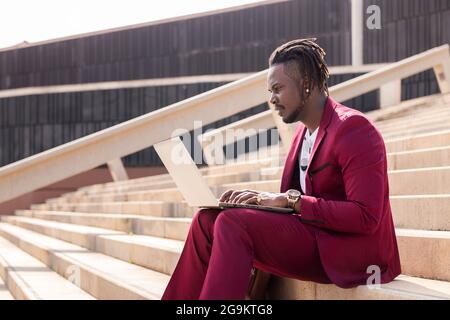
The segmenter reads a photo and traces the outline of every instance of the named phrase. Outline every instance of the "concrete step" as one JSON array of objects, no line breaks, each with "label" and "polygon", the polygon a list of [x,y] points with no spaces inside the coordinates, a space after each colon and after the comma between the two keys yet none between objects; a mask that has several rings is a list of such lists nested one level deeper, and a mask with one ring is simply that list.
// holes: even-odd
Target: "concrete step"
[{"label": "concrete step", "polygon": [[379,123],[394,121],[411,116],[419,116],[438,109],[447,108],[450,103],[450,95],[446,94],[435,94],[433,95],[420,97],[403,101],[400,104],[367,112],[366,115],[373,121]]},{"label": "concrete step", "polygon": [[[442,130],[442,131],[420,134],[411,135],[411,136],[387,139],[385,141],[387,152],[400,152],[410,150],[424,149],[440,147],[446,147],[450,146],[450,130]],[[120,186],[130,186],[135,184],[152,182],[167,181],[172,181],[168,174],[163,175],[160,175],[141,178],[118,182],[113,182],[89,186],[81,188],[75,193],[90,193],[110,188],[116,188]],[[202,172],[213,173],[211,172],[220,173],[226,172],[236,164],[232,164],[228,165],[202,168]],[[281,152],[281,162],[284,158],[284,154]],[[67,195],[75,194],[73,193],[68,193]]]},{"label": "concrete step", "polygon": [[169,281],[168,275],[151,270],[102,254],[90,251],[79,246],[12,225],[5,223],[0,223],[0,235],[39,260],[59,274],[65,276],[67,270],[75,270],[71,272],[79,275],[79,284],[82,289],[98,299],[119,299],[123,300],[160,299]]},{"label": "concrete step", "polygon": [[[388,152],[396,152],[400,151],[420,149],[450,145],[450,130],[442,130],[438,131],[421,134],[412,134],[409,136],[403,136],[396,138],[390,138],[385,140],[386,146]],[[164,180],[170,180],[170,177],[167,173],[162,175],[158,175],[118,182],[111,182],[103,184],[99,184],[83,187],[78,190],[87,192],[96,191],[106,188],[122,185],[124,186],[142,182],[154,182]],[[227,172],[229,168],[228,166],[234,166],[237,164],[233,163],[232,164],[221,166],[205,167],[200,170],[206,174],[219,173]],[[285,154],[281,151],[281,157],[283,158]],[[245,168],[245,162],[242,162],[243,168]]]},{"label": "concrete step", "polygon": [[[179,214],[175,220],[170,216],[171,212],[167,212],[169,218],[161,217],[142,217],[134,218],[133,214],[130,218],[121,214],[102,214],[94,210],[90,213],[72,212],[65,212],[45,211],[53,208],[46,208],[46,210],[30,210],[28,214],[38,218],[63,222],[68,222],[105,228],[128,232],[127,229],[136,234],[147,234],[157,236],[163,236],[169,238],[182,240],[185,238],[179,238],[173,234],[172,230],[187,229],[186,225],[194,215],[198,208],[189,208],[190,213],[185,215]],[[390,202],[396,227],[403,228],[444,231],[450,231],[450,195],[405,195],[401,196],[390,196]],[[29,211],[18,211],[17,214],[21,215],[21,212],[28,212]],[[119,205],[126,206],[126,203],[119,203]],[[161,226],[161,221],[164,221],[163,226]]]},{"label": "concrete step", "polygon": [[[123,194],[125,193],[140,192],[149,190],[170,189],[176,189],[175,183],[171,181],[160,181],[158,182],[142,183],[133,185],[125,186],[120,185],[114,188],[109,188],[92,192],[76,192],[63,195],[62,197],[69,200],[72,199],[78,200],[79,199],[85,199],[89,197],[102,196],[105,201],[119,201],[124,199]],[[220,183],[229,183],[253,180],[259,179],[260,175],[258,166],[253,169],[253,170],[245,172],[233,172],[204,176],[205,180],[211,187]],[[59,198],[46,200],[48,203],[57,202]],[[275,165],[280,166],[279,161]]]},{"label": "concrete step", "polygon": [[[4,238],[0,237],[0,275],[6,285],[11,293],[16,299],[25,300],[90,300],[94,299],[93,297],[82,290],[73,283],[65,279],[47,267],[41,262],[20,249]],[[0,290],[0,296],[2,295]]]},{"label": "concrete step", "polygon": [[[207,175],[222,174],[230,171],[239,172],[245,172],[256,166],[266,167],[272,165],[272,160],[273,156],[261,156],[256,154],[247,156],[250,160],[245,161],[243,160],[227,160],[227,163],[222,165],[205,166],[199,169],[202,175]],[[110,182],[102,184],[97,184],[83,187],[77,190],[77,192],[83,192],[88,193],[92,191],[96,192],[103,189],[114,188],[118,186],[128,186],[143,183],[156,183],[160,181],[172,181],[171,177],[167,174],[150,176],[115,182]],[[262,151],[260,155],[265,155]],[[279,147],[274,147],[275,149]]]},{"label": "concrete step", "polygon": [[405,169],[426,168],[446,166],[450,166],[450,145],[445,147],[440,147],[430,148],[388,153],[387,156],[388,166],[388,170],[401,170]]},{"label": "concrete step", "polygon": [[450,283],[446,281],[440,281],[400,275],[393,281],[387,284],[380,285],[379,288],[371,288],[367,286],[359,286],[355,288],[347,289],[343,289],[333,285],[320,284],[292,279],[273,276],[269,284],[268,291],[268,298],[273,299],[296,300],[437,300],[450,299]]},{"label": "concrete step", "polygon": [[383,135],[384,140],[387,140],[399,137],[410,136],[410,135],[419,134],[430,133],[442,130],[450,129],[449,120],[444,120],[437,122],[420,124],[413,126],[405,128],[400,128],[397,130],[392,130],[388,132],[382,132],[382,137]]},{"label": "concrete step", "polygon": [[18,216],[65,223],[88,226],[113,230],[119,231],[130,234],[147,235],[157,237],[185,241],[192,218],[177,218],[155,217],[144,217],[133,215],[86,213],[74,212],[41,211],[25,210],[18,210],[14,213]]},{"label": "concrete step", "polygon": [[[434,194],[450,194],[450,184],[447,182],[450,181],[450,166],[443,167],[421,168],[398,170],[388,171],[389,185],[389,190],[391,195],[411,195]],[[253,181],[228,184],[224,184],[221,186],[213,189],[218,195],[229,189],[245,189],[245,188],[264,191],[275,192],[279,192],[280,180],[281,175],[278,170],[275,174],[265,174],[263,179],[269,179],[262,181]]]},{"label": "concrete step", "polygon": [[[79,245],[92,251],[96,251],[155,270],[168,274],[171,274],[175,267],[183,247],[184,242],[146,236],[130,236],[110,230],[29,218],[23,217],[12,216],[2,218],[2,221],[12,224],[37,232]],[[450,232],[444,231],[433,231],[402,229],[398,229],[397,234],[402,265],[402,270],[404,274],[448,281],[450,280]],[[417,250],[420,246],[422,255],[417,258]]]},{"label": "concrete step", "polygon": [[[394,220],[396,227],[428,230],[433,230],[450,231],[450,195],[445,194],[441,195],[402,195],[390,196],[390,201]],[[194,207],[189,207],[184,203],[177,203],[178,212],[160,210],[148,211],[149,216],[155,212],[161,213],[159,216],[155,215],[154,218],[165,217],[192,218],[198,209]],[[44,204],[42,205],[35,205],[32,211],[38,214],[49,210],[58,211],[68,211],[77,207],[77,204]],[[92,215],[102,215],[98,209],[100,204],[92,203],[81,203],[80,207],[86,210],[82,213],[76,209],[72,211],[89,216]],[[125,212],[133,213],[127,206],[128,202],[117,202],[118,207],[123,208]],[[121,212],[117,212],[111,216],[119,217],[122,216]],[[66,212],[65,214],[69,215],[72,213]]]},{"label": "concrete step", "polygon": [[183,241],[140,235],[131,235],[121,232],[107,229],[63,223],[16,216],[3,216],[1,221],[11,224],[61,240],[69,242],[87,249],[91,251],[102,253],[109,256],[154,270],[168,275],[172,273],[178,260],[183,247]]},{"label": "concrete step", "polygon": [[[388,171],[389,179],[390,195],[433,194],[446,194],[450,193],[450,184],[446,183],[450,180],[450,166],[445,166],[441,167],[419,168]],[[155,208],[160,206],[157,201],[176,203],[185,200],[177,188],[127,192],[123,194],[115,193],[111,194],[89,195],[66,198],[62,197],[48,201],[49,204],[78,203],[94,202],[98,203],[108,203],[132,201],[134,202],[149,201],[155,204]],[[214,194],[218,197],[227,189],[243,189],[247,188],[264,191],[278,192],[283,167],[262,169],[258,172],[252,173],[253,178],[249,180],[249,175],[243,174],[223,176],[223,183],[219,180],[214,186],[210,186]],[[122,213],[124,209],[113,205],[115,209],[111,209]],[[230,180],[241,180],[245,178],[245,181],[233,183],[226,183]],[[137,205],[133,212],[140,210]],[[83,211],[80,207],[75,211]],[[423,153],[421,157],[426,157]],[[103,207],[108,206],[104,204]]]},{"label": "concrete step", "polygon": [[399,117],[395,117],[381,121],[374,121],[375,125],[381,130],[385,129],[389,129],[406,123],[413,123],[417,121],[423,121],[431,119],[435,119],[450,116],[450,110],[449,105],[445,105],[441,104],[442,105],[436,105],[431,107],[425,108],[419,112],[414,112],[410,114],[403,116]]},{"label": "concrete step", "polygon": [[450,231],[433,231],[405,229],[396,229],[397,238],[401,263],[402,273],[406,275],[410,275],[423,278],[439,280],[450,281]]},{"label": "concrete step", "polygon": [[[450,146],[446,147],[440,147],[392,153],[388,154],[388,165],[390,170],[401,169],[442,166],[450,165]],[[110,187],[95,191],[81,191],[63,195],[62,197],[66,199],[75,199],[81,196],[108,195],[114,199],[113,195],[120,195],[127,192],[153,190],[167,188],[174,188],[175,184],[171,181],[167,181],[149,182],[143,182],[124,186],[120,185],[115,187]],[[208,184],[212,186],[223,183],[226,183],[251,180],[255,179],[259,179],[259,171],[267,167],[257,166],[250,167],[247,172],[236,172],[233,170],[228,173],[223,173],[205,177]],[[271,160],[279,166],[283,166],[283,158],[276,160]],[[55,199],[49,199],[48,202],[58,202],[59,197]]]},{"label": "concrete step", "polygon": [[375,126],[382,132],[387,132],[394,129],[401,128],[408,128],[416,125],[422,123],[429,123],[438,122],[444,119],[450,119],[450,106],[440,106],[442,107],[426,112],[420,113],[400,118],[392,119],[388,122],[385,121],[380,123],[375,122]]},{"label": "concrete step", "polygon": [[[153,175],[147,179],[142,178],[129,180],[125,182],[119,182],[116,184],[104,184],[102,189],[89,189],[81,188],[74,192],[63,194],[67,197],[78,195],[82,195],[106,193],[112,193],[117,190],[121,191],[136,191],[152,189],[176,187],[173,181],[168,175],[163,175],[157,181]],[[277,158],[266,158],[261,160],[241,163],[231,163],[221,166],[206,167],[205,169],[200,169],[200,171],[206,179],[214,180],[216,176],[219,177],[230,172],[237,174],[257,171],[260,168],[265,168],[274,165],[281,165],[280,161],[284,161]]]},{"label": "concrete step", "polygon": [[[388,166],[389,170],[395,170],[421,168],[432,167],[446,166],[450,165],[450,146],[446,147],[441,147],[391,153],[387,154],[388,162]],[[136,191],[141,191],[156,190],[159,188],[174,188],[174,183],[167,181],[161,181],[157,183],[142,183],[138,185],[122,186],[115,188],[104,189],[87,193],[83,192],[67,194],[59,198],[49,199],[46,203],[62,203],[64,199],[72,199],[79,201],[86,197],[103,196],[107,199],[124,199],[123,194]],[[230,181],[243,181],[260,180],[261,172],[266,172],[267,168],[257,168],[246,173],[238,173],[234,172],[206,177],[209,185],[212,186],[224,183],[230,183]],[[278,167],[281,173],[282,167]]]},{"label": "concrete step", "polygon": [[16,300],[14,298],[9,291],[4,282],[2,278],[0,276],[0,301],[12,300]]},{"label": "concrete step", "polygon": [[393,215],[393,219],[396,227],[403,228],[442,231],[450,231],[450,195],[404,195],[390,196],[390,202]]},{"label": "concrete step", "polygon": [[192,217],[198,209],[195,207],[189,207],[185,201],[169,203],[158,201],[128,201],[106,202],[84,202],[63,203],[61,200],[61,203],[39,204],[35,204],[31,206],[31,210],[46,210],[72,212],[95,213],[126,214],[129,214],[145,216],[162,217]]},{"label": "concrete step", "polygon": [[385,139],[386,149],[388,153],[392,152],[396,152],[421,149],[450,146],[450,130],[441,130],[441,131],[422,133],[424,134],[417,134],[399,137],[397,138]]}]

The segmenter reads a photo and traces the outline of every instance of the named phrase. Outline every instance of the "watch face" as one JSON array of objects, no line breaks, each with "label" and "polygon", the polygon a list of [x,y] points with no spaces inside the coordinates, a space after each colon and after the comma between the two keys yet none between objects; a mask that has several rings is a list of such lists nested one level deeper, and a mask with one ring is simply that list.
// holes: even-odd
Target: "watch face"
[{"label": "watch face", "polygon": [[290,197],[298,197],[302,194],[297,190],[291,189],[287,191],[287,195]]}]

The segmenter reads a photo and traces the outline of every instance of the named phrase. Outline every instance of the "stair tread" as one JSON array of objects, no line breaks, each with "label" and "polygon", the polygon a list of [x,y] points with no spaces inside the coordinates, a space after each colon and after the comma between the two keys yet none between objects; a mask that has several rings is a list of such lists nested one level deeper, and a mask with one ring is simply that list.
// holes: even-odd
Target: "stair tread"
[{"label": "stair tread", "polygon": [[2,278],[0,276],[0,301],[9,300],[15,300],[13,296],[11,294],[5,284]]},{"label": "stair tread", "polygon": [[150,216],[146,216],[131,214],[122,214],[100,213],[88,213],[72,211],[46,210],[18,210],[15,212],[30,212],[34,215],[36,212],[41,213],[46,215],[65,216],[88,217],[104,218],[121,220],[122,219],[133,219],[145,221],[165,221],[186,222],[191,221],[192,218],[180,217],[166,217]]},{"label": "stair tread", "polygon": [[79,246],[60,240],[53,238],[19,227],[5,223],[0,223],[0,230],[19,238],[22,241],[26,241],[46,250],[53,252],[56,255],[62,255],[70,259],[75,264],[88,268],[92,272],[101,274],[115,282],[119,282],[128,287],[143,293],[150,298],[160,298],[170,278],[168,275],[142,267],[99,253],[90,251]]},{"label": "stair tread", "polygon": [[3,268],[12,277],[16,279],[16,284],[22,288],[27,294],[29,299],[57,300],[62,299],[90,300],[95,298],[82,290],[74,284],[62,277],[50,269],[41,262],[27,253],[23,251],[10,242],[0,236],[0,268]]},{"label": "stair tread", "polygon": [[154,247],[166,250],[172,250],[176,252],[181,252],[183,245],[183,241],[144,235],[130,235],[126,233],[118,231],[107,229],[82,225],[67,223],[46,220],[33,218],[14,216],[1,217],[3,221],[8,221],[14,220],[18,221],[22,221],[29,224],[37,225],[55,229],[64,230],[80,234],[92,235],[101,237],[105,239],[109,239],[114,241],[118,241],[131,244]]}]

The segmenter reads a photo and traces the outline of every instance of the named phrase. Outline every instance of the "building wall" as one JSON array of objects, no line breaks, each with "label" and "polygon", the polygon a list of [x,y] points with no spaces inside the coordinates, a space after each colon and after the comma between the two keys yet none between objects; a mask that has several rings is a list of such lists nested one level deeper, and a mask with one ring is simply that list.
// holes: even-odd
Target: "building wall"
[{"label": "building wall", "polygon": [[[329,65],[346,65],[351,64],[350,0],[293,0],[211,15],[83,37],[11,50],[0,50],[0,89],[61,84],[212,74],[251,72],[266,69],[268,56],[276,46],[294,38],[316,37],[327,53],[326,59]],[[194,84],[98,91],[27,96],[0,99],[0,165],[5,165],[165,106],[219,86],[224,83],[200,83]],[[450,42],[450,1],[434,0],[364,0],[364,8],[372,4],[380,5],[382,28],[378,30],[364,29],[364,63],[392,62],[441,44]],[[402,81],[402,99],[408,99],[437,92],[437,85],[432,72],[425,72]],[[150,148],[124,158],[126,166],[142,166],[161,165],[154,149]],[[378,104],[378,92],[372,92],[343,103],[363,111],[373,110]],[[264,104],[205,127],[204,129],[219,127],[267,109]],[[357,75],[332,75],[328,85],[340,83]]]},{"label": "building wall", "polygon": [[[380,30],[364,28],[364,63],[394,62],[424,51],[431,48],[450,43],[450,0],[364,0],[364,8],[370,5],[380,6],[382,26]],[[402,80],[402,99],[407,99],[439,92],[433,71],[427,71]]]},{"label": "building wall", "polygon": [[232,73],[259,71],[266,68],[268,55],[279,45],[290,39],[304,37],[318,37],[320,43],[328,52],[328,64],[333,65],[344,65],[350,63],[350,31],[349,2],[345,0],[296,0],[259,6],[242,10],[114,32],[2,52],[0,52],[0,89],[61,84],[183,76],[190,75]]}]

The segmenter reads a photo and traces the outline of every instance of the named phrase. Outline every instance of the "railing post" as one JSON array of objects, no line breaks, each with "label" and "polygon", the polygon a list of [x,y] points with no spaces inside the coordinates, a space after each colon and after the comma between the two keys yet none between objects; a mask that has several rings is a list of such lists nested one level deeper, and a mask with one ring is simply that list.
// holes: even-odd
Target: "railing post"
[{"label": "railing post", "polygon": [[278,114],[273,105],[269,102],[268,103],[269,107],[272,112],[273,119],[278,130],[279,135],[285,152],[288,153],[289,151],[290,146],[294,136],[297,125],[298,124],[288,124],[284,123],[282,119]]},{"label": "railing post", "polygon": [[358,66],[363,64],[363,35],[364,21],[363,4],[363,0],[351,0],[351,40],[352,62],[352,66]]},{"label": "railing post", "polygon": [[118,158],[107,162],[108,168],[113,179],[113,181],[121,181],[128,180],[128,176],[125,168],[121,159],[122,158]]},{"label": "railing post", "polygon": [[380,108],[382,108],[399,104],[401,101],[401,80],[396,80],[385,84],[381,86],[379,91],[380,101]]},{"label": "railing post", "polygon": [[436,77],[441,93],[446,93],[450,92],[450,57],[449,57],[433,68],[435,73]]}]

